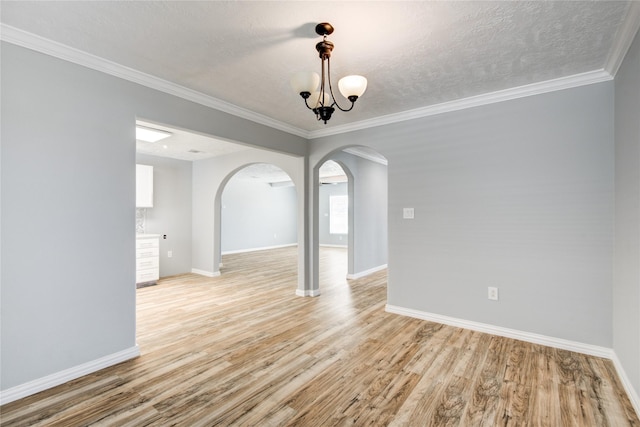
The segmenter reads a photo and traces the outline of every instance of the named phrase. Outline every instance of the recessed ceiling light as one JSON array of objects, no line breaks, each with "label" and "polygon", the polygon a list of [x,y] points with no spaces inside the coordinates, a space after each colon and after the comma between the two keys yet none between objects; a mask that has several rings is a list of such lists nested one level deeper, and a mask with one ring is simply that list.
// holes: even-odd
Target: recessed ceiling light
[{"label": "recessed ceiling light", "polygon": [[147,142],[156,142],[169,137],[173,134],[168,132],[156,129],[153,129],[140,126],[136,126],[136,139]]}]

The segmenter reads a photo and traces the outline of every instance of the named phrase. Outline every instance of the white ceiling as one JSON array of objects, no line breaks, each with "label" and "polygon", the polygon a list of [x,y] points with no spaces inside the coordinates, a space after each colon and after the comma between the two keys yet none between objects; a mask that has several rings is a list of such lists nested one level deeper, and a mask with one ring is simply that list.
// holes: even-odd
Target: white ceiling
[{"label": "white ceiling", "polygon": [[[37,44],[53,41],[193,91],[305,133],[355,123],[512,88],[599,71],[605,72],[613,54],[620,53],[619,40],[624,28],[637,28],[637,23],[628,24],[628,15],[637,22],[638,14],[630,2],[604,1],[300,1],[278,2],[252,1],[48,1],[2,1],[2,37],[24,38],[29,33],[37,35]],[[368,89],[350,113],[337,112],[326,126],[316,120],[289,86],[290,75],[299,70],[319,71],[320,63],[314,46],[321,38],[314,33],[315,24],[324,21],[332,22],[336,31],[328,38],[336,44],[332,57],[332,70],[336,79],[347,74],[363,74],[369,79]]]}]

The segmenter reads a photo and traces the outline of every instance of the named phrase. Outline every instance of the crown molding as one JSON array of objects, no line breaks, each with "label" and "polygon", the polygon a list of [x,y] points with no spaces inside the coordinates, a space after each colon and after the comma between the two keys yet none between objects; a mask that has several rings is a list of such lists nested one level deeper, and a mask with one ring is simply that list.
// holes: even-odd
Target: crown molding
[{"label": "crown molding", "polygon": [[608,70],[619,66],[640,24],[640,3],[633,2],[626,20],[616,39],[614,51],[619,53],[610,55],[607,61],[607,68],[489,93],[433,105],[347,124],[314,131],[308,131],[273,119],[190,89],[62,44],[4,24],[0,24],[0,40],[30,49],[136,83],[276,129],[304,138],[308,140],[406,121],[479,106],[586,85],[612,80],[613,76]]},{"label": "crown molding", "polygon": [[0,40],[23,47],[111,75],[120,78],[188,100],[208,107],[276,129],[308,139],[308,131],[290,125],[193,90],[105,59],[37,35],[0,23]]},{"label": "crown molding", "polygon": [[379,117],[330,128],[309,132],[309,139],[313,139],[333,135],[406,121],[474,107],[506,101],[565,89],[612,80],[612,75],[604,70],[598,70],[521,86],[461,99],[442,103],[394,114]]},{"label": "crown molding", "polygon": [[347,153],[360,157],[370,161],[384,165],[388,165],[388,161],[384,158],[379,157],[371,155],[363,151],[357,147],[352,147],[341,150]]},{"label": "crown molding", "polygon": [[614,41],[604,65],[604,69],[610,74],[615,77],[619,68],[621,65],[627,52],[640,28],[640,2],[632,1],[622,24],[616,33]]}]

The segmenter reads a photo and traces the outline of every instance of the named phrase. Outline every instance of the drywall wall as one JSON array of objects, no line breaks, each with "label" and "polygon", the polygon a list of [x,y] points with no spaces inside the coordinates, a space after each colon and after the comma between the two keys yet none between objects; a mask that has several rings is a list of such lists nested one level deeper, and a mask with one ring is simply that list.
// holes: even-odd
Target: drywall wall
[{"label": "drywall wall", "polygon": [[288,174],[295,185],[296,201],[297,240],[299,247],[299,288],[304,288],[304,281],[305,273],[304,269],[305,227],[306,200],[298,189],[303,187],[305,180],[304,176],[305,158],[287,155],[268,151],[246,150],[239,152],[197,161],[193,165],[192,256],[193,271],[203,274],[214,275],[219,274],[219,265],[221,258],[221,219],[222,205],[221,201],[225,187],[237,171],[249,165],[256,163],[269,163],[277,166]]},{"label": "drywall wall", "polygon": [[383,267],[387,264],[388,249],[387,212],[388,199],[387,192],[387,166],[343,151],[331,153],[330,158],[339,163],[351,178],[349,200],[351,210],[350,214],[349,257],[348,274],[356,276]]},{"label": "drywall wall", "polygon": [[297,194],[294,186],[272,186],[266,182],[241,180],[234,176],[227,183],[222,194],[221,205],[221,252],[236,252],[297,244]]},{"label": "drywall wall", "polygon": [[[222,207],[221,248],[222,252],[232,252],[277,246],[297,244],[297,195],[294,187],[273,187],[266,183],[241,181],[233,177],[227,182],[222,195]],[[136,162],[154,166],[154,206],[146,210],[146,232],[168,237],[160,239],[160,277],[192,272],[191,248],[192,232],[192,162],[136,153]],[[172,258],[168,257],[167,252],[172,250]]]},{"label": "drywall wall", "polygon": [[134,114],[121,106],[121,100],[109,93],[113,78],[10,45],[2,44],[2,234],[2,291],[1,306],[2,328],[1,365],[3,390],[104,356],[135,347],[135,175]]},{"label": "drywall wall", "polygon": [[[614,146],[613,141],[613,82],[605,82],[417,119],[313,140],[310,149],[310,164],[315,167],[331,151],[354,145],[370,146],[388,159],[389,207],[389,266],[388,303],[394,306],[600,346],[611,347],[612,313],[611,288],[612,284]],[[488,286],[499,287],[499,301],[487,300]],[[415,219],[402,219],[404,207],[415,208]]]},{"label": "drywall wall", "polygon": [[[161,234],[160,241],[159,271],[161,277],[169,276],[191,272],[191,212],[192,202],[191,198],[192,186],[192,163],[188,161],[136,153],[136,163],[154,166],[154,203],[152,208],[146,208],[145,233]],[[167,256],[170,250],[172,257]]]},{"label": "drywall wall", "polygon": [[637,395],[640,391],[640,34],[637,34],[616,76],[615,83],[615,160],[616,164],[615,179],[615,261],[613,291],[613,347]]},{"label": "drywall wall", "polygon": [[1,336],[1,387],[3,396],[27,393],[110,363],[119,355],[137,355],[135,328],[135,119],[139,118],[226,139],[300,156],[306,155],[307,145],[304,139],[191,102],[27,49],[3,42],[1,69],[2,146],[1,161]]}]

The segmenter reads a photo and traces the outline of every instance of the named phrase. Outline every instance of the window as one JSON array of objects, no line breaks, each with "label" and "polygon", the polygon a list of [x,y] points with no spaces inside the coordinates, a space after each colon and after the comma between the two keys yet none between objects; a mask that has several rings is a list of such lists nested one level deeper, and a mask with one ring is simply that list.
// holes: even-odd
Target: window
[{"label": "window", "polygon": [[330,196],[330,218],[329,216],[330,224],[330,234],[348,234],[348,195],[342,195],[340,196]]}]

